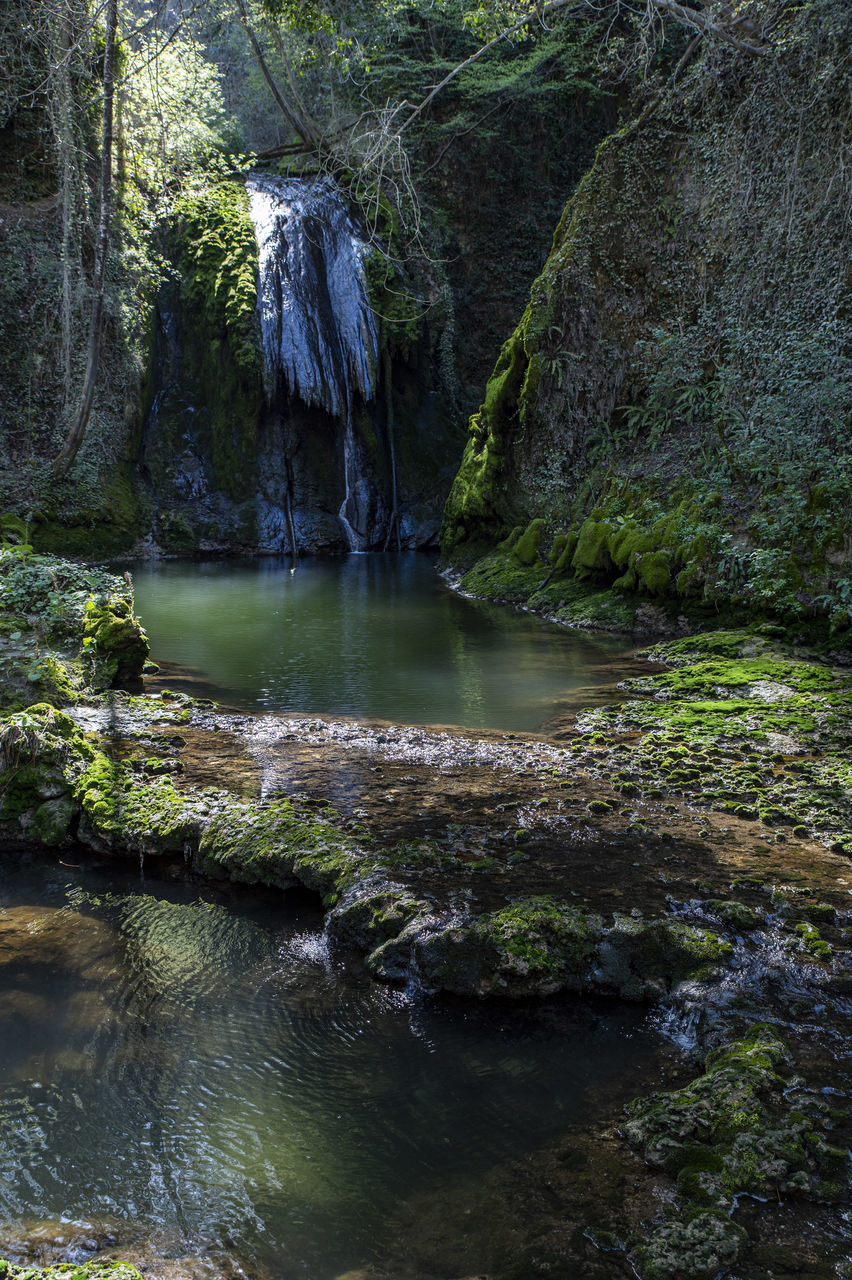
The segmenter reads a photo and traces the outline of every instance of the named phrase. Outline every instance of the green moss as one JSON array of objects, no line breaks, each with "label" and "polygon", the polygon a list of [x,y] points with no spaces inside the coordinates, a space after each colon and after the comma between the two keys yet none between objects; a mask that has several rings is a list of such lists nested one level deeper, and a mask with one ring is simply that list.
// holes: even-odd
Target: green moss
[{"label": "green moss", "polygon": [[[258,249],[246,191],[241,182],[223,182],[185,193],[175,203],[170,224],[175,260],[181,276],[181,332],[183,373],[199,417],[195,426],[209,435],[209,460],[214,484],[236,502],[244,500],[253,493],[259,419],[263,403],[259,324],[257,316]],[[182,402],[171,418],[165,409],[161,414],[161,428],[173,434],[177,450],[184,431]]]},{"label": "green moss", "polygon": [[363,852],[341,830],[332,811],[326,810],[322,817],[311,815],[309,819],[297,813],[289,801],[279,801],[266,804],[233,804],[211,821],[204,832],[198,846],[197,867],[206,874],[249,883],[259,883],[286,888],[298,883],[319,893],[329,906],[353,877],[363,858]]},{"label": "green moss", "polygon": [[87,604],[83,641],[84,649],[89,648],[94,656],[93,675],[98,687],[120,686],[140,679],[150,651],[147,635],[127,602],[99,602],[93,599]]},{"label": "green moss", "polygon": [[653,1227],[647,1237],[635,1246],[632,1255],[641,1275],[670,1280],[683,1275],[701,1277],[713,1275],[721,1265],[731,1265],[749,1241],[741,1227],[731,1236],[725,1229],[736,1197],[745,1194],[767,1198],[810,1189],[834,1174],[837,1164],[831,1148],[813,1131],[823,1125],[826,1106],[818,1093],[803,1094],[790,1101],[781,1072],[790,1061],[785,1047],[770,1027],[756,1026],[745,1036],[712,1052],[706,1057],[704,1074],[683,1088],[632,1102],[624,1134],[651,1165],[661,1167],[677,1179],[678,1201],[667,1211],[667,1220]]},{"label": "green moss", "polygon": [[523,526],[518,525],[513,527],[507,536],[497,544],[497,551],[507,552],[512,550],[520,537],[524,531]]},{"label": "green moss", "polygon": [[148,644],[134,613],[129,578],[120,578],[98,569],[47,556],[0,553],[0,629],[7,639],[0,657],[0,705],[10,710],[40,700],[59,706],[74,704],[89,690],[106,686],[114,679],[132,679],[139,675]]},{"label": "green moss", "polygon": [[652,1232],[650,1238],[635,1247],[630,1255],[643,1280],[679,1280],[683,1277],[695,1280],[717,1276],[735,1262],[749,1241],[746,1231],[723,1213],[701,1212],[687,1221],[677,1220],[663,1223]]},{"label": "green moss", "polygon": [[60,1263],[43,1266],[22,1266],[0,1259],[0,1277],[4,1280],[142,1280],[139,1271],[129,1263],[111,1259],[97,1259],[84,1263]]},{"label": "green moss", "polygon": [[429,915],[430,905],[402,888],[383,888],[361,893],[356,893],[334,909],[329,918],[329,930],[333,937],[346,945],[357,947],[369,953],[389,940],[398,937],[404,928],[419,917]]},{"label": "green moss", "polygon": [[427,934],[417,946],[417,963],[427,985],[461,994],[502,994],[516,996],[550,993],[564,988],[577,989],[583,986],[602,931],[602,918],[559,900],[545,896],[522,899],[502,909],[476,917],[470,924]]},{"label": "green moss", "polygon": [[518,331],[503,346],[493,373],[487,384],[484,403],[481,411],[490,426],[500,428],[507,417],[516,411],[518,396],[527,366],[527,359],[522,338]]},{"label": "green moss", "polygon": [[609,930],[599,956],[599,966],[596,979],[600,985],[615,989],[627,999],[655,998],[685,978],[705,977],[726,961],[733,951],[732,945],[711,930],[690,925],[671,917],[647,919],[616,914],[613,928]]},{"label": "green moss", "polygon": [[523,973],[545,974],[561,981],[568,975],[578,976],[584,974],[601,933],[601,919],[553,898],[546,896],[524,899],[508,907],[478,918],[474,929],[498,952],[500,969],[519,967]]},{"label": "green moss", "polygon": [[41,840],[62,821],[60,804],[39,814],[47,801],[64,801],[71,793],[71,784],[66,778],[66,770],[72,766],[84,767],[95,755],[94,750],[68,715],[43,702],[0,720],[0,822],[18,824],[32,812],[36,825],[32,835]]},{"label": "green moss", "polygon": [[386,358],[410,360],[415,352],[423,333],[423,303],[399,269],[384,255],[374,249],[365,257],[364,264],[369,299],[376,319],[381,348]]},{"label": "green moss", "polygon": [[239,365],[250,370],[256,370],[258,355],[256,324],[258,250],[255,232],[250,216],[248,195],[242,182],[225,182],[186,192],[176,200],[171,218],[178,252],[178,262],[187,299],[200,308],[206,321],[218,328],[222,322],[232,336],[231,353]]},{"label": "green moss", "polygon": [[81,810],[81,838],[116,850],[157,853],[183,853],[187,847],[196,847],[204,824],[204,806],[198,797],[178,791],[169,776],[153,778],[141,784],[131,766],[110,759],[100,752],[96,752],[74,783],[73,795]]},{"label": "green moss", "polygon": [[663,596],[670,589],[672,578],[672,557],[670,552],[662,550],[642,554],[636,557],[636,571],[640,583],[652,596]]},{"label": "green moss", "polygon": [[613,532],[608,539],[608,548],[613,564],[620,569],[625,569],[630,563],[632,557],[642,555],[654,549],[654,543],[648,532],[644,529],[634,520],[629,520]]},{"label": "green moss", "polygon": [[77,806],[70,796],[47,799],[37,807],[27,827],[27,837],[50,847],[59,846],[69,838],[78,812]]},{"label": "green moss", "polygon": [[807,921],[800,921],[794,925],[794,931],[798,935],[801,947],[811,955],[822,958],[829,958],[833,952],[830,944],[822,939],[818,927]]},{"label": "green moss", "polygon": [[737,929],[744,930],[756,929],[760,922],[760,918],[754,910],[741,902],[715,899],[710,899],[705,905],[726,923]]},{"label": "green moss", "polygon": [[539,548],[545,527],[545,520],[537,518],[532,520],[525,530],[514,543],[512,550],[514,557],[521,565],[529,567],[539,562]]},{"label": "green moss", "polygon": [[612,561],[609,554],[608,545],[609,540],[615,529],[609,522],[589,517],[579,529],[576,544],[571,563],[575,572],[580,578],[595,575],[605,575],[612,570]]},{"label": "green moss", "polygon": [[502,454],[497,441],[481,411],[471,418],[469,435],[459,470],[454,480],[444,508],[440,538],[443,556],[447,556],[473,536],[475,531],[478,540],[476,546],[484,550],[486,544],[496,540],[504,533],[508,522],[497,512],[496,497],[498,479],[502,463]]}]

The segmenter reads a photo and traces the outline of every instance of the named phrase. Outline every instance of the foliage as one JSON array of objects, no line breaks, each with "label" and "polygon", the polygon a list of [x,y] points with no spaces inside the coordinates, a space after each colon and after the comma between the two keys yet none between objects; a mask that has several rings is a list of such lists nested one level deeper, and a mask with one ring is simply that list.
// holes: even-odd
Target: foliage
[{"label": "foliage", "polygon": [[122,601],[130,609],[133,596],[129,583],[123,578],[93,566],[81,566],[70,561],[48,556],[20,557],[14,548],[5,548],[0,551],[0,610],[25,615],[47,635],[82,630],[89,601]]},{"label": "foliage", "polygon": [[256,322],[258,250],[253,226],[248,211],[248,197],[244,187],[233,182],[190,186],[174,203],[173,222],[177,243],[177,261],[187,299],[198,307],[208,324],[226,328],[233,336],[232,350],[239,366],[249,371],[257,368],[258,350]]},{"label": "foliage", "polygon": [[850,182],[847,83],[852,32],[848,7],[829,0],[817,10],[789,11],[778,29],[772,61],[705,44],[678,84],[657,82],[653,109],[609,138],[567,207],[545,269],[533,288],[529,306],[491,378],[482,410],[472,418],[467,452],[445,513],[445,555],[478,541],[493,545],[506,528],[534,517],[546,519],[552,536],[578,537],[571,567],[628,591],[742,605],[794,619],[828,613],[835,628],[847,627],[852,530],[848,506],[852,364],[847,342]]},{"label": "foliage", "polygon": [[137,183],[164,183],[200,165],[214,152],[226,149],[233,126],[228,118],[223,98],[222,71],[207,56],[202,43],[187,32],[160,32],[142,17],[128,38],[131,49],[122,112],[124,150],[127,163],[132,166]]}]

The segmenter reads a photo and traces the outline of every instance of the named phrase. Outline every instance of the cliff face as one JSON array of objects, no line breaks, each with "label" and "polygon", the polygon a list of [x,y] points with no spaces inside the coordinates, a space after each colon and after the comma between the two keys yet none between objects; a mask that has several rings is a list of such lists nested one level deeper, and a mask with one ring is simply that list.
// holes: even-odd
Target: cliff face
[{"label": "cliff face", "polygon": [[766,55],[709,46],[652,100],[634,122],[606,140],[563,214],[547,264],[534,286],[523,318],[504,348],[471,426],[465,456],[445,511],[442,539],[445,559],[467,565],[505,539],[467,584],[481,593],[529,598],[550,572],[545,596],[534,602],[553,610],[583,582],[617,589],[634,605],[651,596],[670,613],[724,600],[790,617],[829,613],[836,628],[850,625],[852,529],[848,507],[852,365],[850,330],[850,92],[852,11],[840,0],[799,8],[776,26]]}]

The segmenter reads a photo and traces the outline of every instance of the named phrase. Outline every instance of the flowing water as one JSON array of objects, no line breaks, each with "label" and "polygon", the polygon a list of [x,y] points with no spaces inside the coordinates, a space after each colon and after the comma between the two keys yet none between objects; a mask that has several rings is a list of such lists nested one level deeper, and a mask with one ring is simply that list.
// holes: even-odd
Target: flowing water
[{"label": "flowing water", "polygon": [[342,200],[331,184],[256,174],[246,184],[259,249],[258,310],[262,334],[266,383],[270,396],[282,385],[306,404],[319,406],[341,419],[348,417],[355,391],[366,401],[371,400],[378,355],[378,337],[374,315],[369,304],[363,262],[369,245],[348,214]]},{"label": "flowing water", "polygon": [[174,562],[139,566],[134,571],[136,606],[150,636],[152,657],[170,675],[184,676],[185,688],[249,709],[276,712],[358,716],[421,724],[447,724],[517,731],[535,730],[554,717],[594,700],[594,690],[623,677],[632,647],[622,639],[586,636],[527,614],[457,596],[442,582],[428,556],[411,553],[300,560],[294,568],[289,557],[247,562]]},{"label": "flowing water", "polygon": [[639,1010],[597,1012],[576,1005],[542,1004],[531,1010],[463,1008],[380,987],[328,951],[316,910],[265,897],[223,898],[216,889],[143,880],[130,872],[35,862],[0,866],[0,1244],[41,1220],[79,1221],[124,1223],[188,1252],[228,1250],[266,1266],[273,1277],[326,1280],[381,1255],[384,1224],[406,1200],[479,1178],[496,1163],[532,1150],[599,1105],[600,1090],[647,1069],[658,1043]]}]

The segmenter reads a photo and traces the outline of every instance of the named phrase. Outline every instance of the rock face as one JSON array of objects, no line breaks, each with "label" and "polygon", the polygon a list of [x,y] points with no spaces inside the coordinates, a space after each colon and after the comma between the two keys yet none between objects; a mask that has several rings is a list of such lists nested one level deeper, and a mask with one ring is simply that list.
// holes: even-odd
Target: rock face
[{"label": "rock face", "polygon": [[423,545],[434,541],[456,451],[454,433],[429,385],[428,358],[422,339],[392,351],[377,322],[365,268],[369,253],[366,239],[331,184],[257,175],[244,188],[231,183],[179,201],[171,225],[172,251],[181,279],[160,294],[155,387],[141,445],[140,465],[157,512],[153,539],[167,553],[228,549],[272,553]]},{"label": "rock face", "polygon": [[[852,392],[848,331],[849,186],[837,93],[848,72],[852,33],[849,6],[829,0],[815,16],[789,14],[774,35],[770,56],[706,47],[640,117],[602,143],[592,168],[567,205],[551,253],[520,323],[503,348],[479,411],[473,415],[465,457],[447,505],[441,545],[452,563],[469,563],[516,527],[512,573],[534,561],[536,588],[552,569],[556,605],[575,582],[610,587],[625,595],[698,604],[728,600],[795,618],[812,609],[827,612],[836,626],[849,626],[849,518],[842,476],[848,467],[848,434],[842,426]],[[536,540],[520,534],[542,520]]]}]

